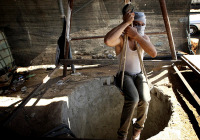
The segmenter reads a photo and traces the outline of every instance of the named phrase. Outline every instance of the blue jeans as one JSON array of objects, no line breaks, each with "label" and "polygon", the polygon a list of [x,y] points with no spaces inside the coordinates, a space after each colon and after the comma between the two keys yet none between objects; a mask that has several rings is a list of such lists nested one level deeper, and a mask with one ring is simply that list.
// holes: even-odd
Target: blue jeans
[{"label": "blue jeans", "polygon": [[[134,129],[142,130],[144,126],[144,124],[147,118],[148,109],[149,107],[149,103],[151,99],[150,94],[150,90],[147,82],[145,77],[143,73],[139,73],[135,75],[132,75],[125,71],[124,75],[123,88],[124,100],[124,104],[121,117],[120,127],[117,132],[119,137],[127,137],[128,133],[128,130],[132,121],[134,112],[137,111],[137,121],[133,125]],[[121,74],[123,73],[120,73],[119,77],[117,81],[119,81],[116,83],[121,83]]]}]

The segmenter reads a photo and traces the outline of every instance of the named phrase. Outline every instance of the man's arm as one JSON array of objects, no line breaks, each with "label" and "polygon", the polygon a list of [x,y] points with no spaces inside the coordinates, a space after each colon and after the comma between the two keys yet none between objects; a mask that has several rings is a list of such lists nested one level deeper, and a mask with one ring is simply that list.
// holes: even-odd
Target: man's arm
[{"label": "man's arm", "polygon": [[157,56],[157,52],[154,45],[151,43],[149,37],[146,35],[143,36],[145,37],[139,36],[134,39],[140,44],[140,45],[146,53],[147,53],[153,58]]},{"label": "man's arm", "polygon": [[126,22],[122,22],[121,24],[114,28],[106,34],[104,38],[104,42],[107,46],[114,47],[120,45],[123,38],[121,37],[123,36],[121,36],[124,30],[129,24],[125,23]]},{"label": "man's arm", "polygon": [[122,36],[121,36],[126,27],[130,25],[133,22],[134,18],[134,13],[127,13],[123,18],[123,22],[121,24],[114,28],[105,35],[104,40],[104,41],[107,46],[114,47],[120,45],[121,45],[121,41],[123,41],[123,40]]}]

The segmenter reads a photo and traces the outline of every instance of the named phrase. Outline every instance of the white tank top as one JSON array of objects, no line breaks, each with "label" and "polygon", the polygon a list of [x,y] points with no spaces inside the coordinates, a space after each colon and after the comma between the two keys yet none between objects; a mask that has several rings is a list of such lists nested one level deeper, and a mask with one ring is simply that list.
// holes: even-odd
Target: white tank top
[{"label": "white tank top", "polygon": [[[139,59],[138,52],[136,51],[139,51],[139,52],[141,55],[143,61],[143,57],[144,51],[139,45],[138,43],[139,49],[139,50],[135,50],[135,51],[131,50],[129,46],[129,43],[126,44],[128,44],[127,46],[126,55],[125,70],[126,71],[131,74],[133,74],[131,75],[137,74],[141,72],[140,60]],[[120,62],[122,50],[121,52],[118,56],[119,64]],[[123,68],[123,63],[122,61],[121,72]]]}]

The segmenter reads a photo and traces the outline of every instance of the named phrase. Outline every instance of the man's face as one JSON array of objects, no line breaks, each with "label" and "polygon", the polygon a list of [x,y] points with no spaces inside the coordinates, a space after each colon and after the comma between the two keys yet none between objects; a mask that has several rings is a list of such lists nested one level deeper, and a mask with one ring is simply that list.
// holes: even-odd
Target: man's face
[{"label": "man's face", "polygon": [[133,21],[133,25],[134,27],[137,26],[145,26],[145,23],[141,21]]}]

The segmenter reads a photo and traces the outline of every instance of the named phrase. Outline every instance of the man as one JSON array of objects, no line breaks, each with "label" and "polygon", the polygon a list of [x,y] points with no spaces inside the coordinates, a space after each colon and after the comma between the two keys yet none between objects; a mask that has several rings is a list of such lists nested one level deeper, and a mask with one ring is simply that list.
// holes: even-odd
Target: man
[{"label": "man", "polygon": [[[153,44],[151,43],[149,38],[144,32],[146,25],[146,18],[144,12],[132,12],[131,5],[127,3],[122,10],[123,18],[123,22],[119,25],[107,33],[104,39],[105,44],[111,47],[115,47],[115,51],[119,60],[121,57],[124,40],[125,33],[128,37],[126,57],[124,77],[123,86],[124,104],[121,117],[120,127],[118,130],[118,138],[122,140],[127,140],[128,130],[132,121],[134,112],[137,112],[137,119],[133,126],[133,133],[132,140],[139,139],[141,131],[144,127],[144,124],[146,120],[148,111],[149,103],[151,98],[150,95],[150,91],[144,75],[141,71],[140,63],[138,53],[139,52],[143,58],[144,51],[152,57],[156,57],[157,53],[155,48]],[[139,49],[137,51],[136,45],[137,41]],[[118,83],[121,83],[119,77]],[[133,27],[129,26],[133,23]],[[120,71],[120,77],[121,77],[122,73]]]}]

